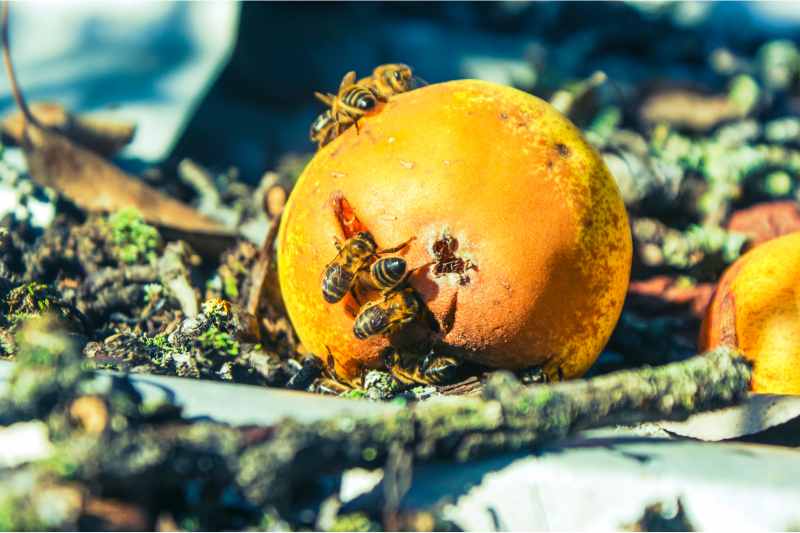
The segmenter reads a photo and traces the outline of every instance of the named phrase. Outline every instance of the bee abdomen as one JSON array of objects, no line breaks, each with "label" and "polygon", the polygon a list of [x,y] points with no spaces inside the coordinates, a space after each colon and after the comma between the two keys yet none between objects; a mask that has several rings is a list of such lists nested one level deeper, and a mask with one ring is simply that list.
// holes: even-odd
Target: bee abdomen
[{"label": "bee abdomen", "polygon": [[376,306],[367,307],[360,312],[356,318],[353,328],[354,335],[360,340],[364,340],[370,336],[378,334],[385,330],[389,325],[389,320],[387,315],[384,310]]},{"label": "bee abdomen", "polygon": [[354,277],[352,273],[343,268],[338,264],[333,264],[328,267],[325,272],[322,283],[322,291],[324,299],[329,303],[335,303],[341,300],[350,288]]},{"label": "bee abdomen", "polygon": [[346,92],[342,100],[348,106],[366,111],[371,109],[376,105],[377,100],[374,94],[367,88],[356,86]]},{"label": "bee abdomen", "polygon": [[429,383],[436,384],[441,384],[453,380],[457,374],[461,366],[458,360],[454,358],[445,356],[436,356],[432,357],[426,357],[423,361],[421,365],[422,374]]},{"label": "bee abdomen", "polygon": [[405,260],[399,257],[390,257],[377,260],[371,267],[371,276],[373,281],[377,288],[386,289],[394,287],[401,282],[406,272],[407,265]]}]

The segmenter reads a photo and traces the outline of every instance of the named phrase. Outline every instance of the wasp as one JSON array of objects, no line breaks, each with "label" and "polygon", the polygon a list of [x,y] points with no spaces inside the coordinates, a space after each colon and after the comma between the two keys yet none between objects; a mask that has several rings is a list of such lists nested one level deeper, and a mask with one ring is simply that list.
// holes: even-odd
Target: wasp
[{"label": "wasp", "polygon": [[387,101],[389,97],[411,90],[417,84],[422,82],[414,76],[410,67],[404,64],[393,63],[381,65],[374,69],[372,75],[357,81],[357,84],[371,88],[380,100]]},{"label": "wasp", "polygon": [[382,353],[384,365],[397,381],[404,385],[425,384],[440,384],[452,382],[457,378],[462,367],[461,361],[455,357],[443,355],[437,355],[432,351],[423,357],[410,354],[402,354],[394,348],[388,348]]},{"label": "wasp", "polygon": [[338,252],[336,257],[325,268],[322,281],[322,293],[325,300],[332,304],[341,300],[353,287],[360,274],[368,268],[370,281],[375,288],[388,290],[398,285],[403,279],[406,272],[406,263],[404,259],[397,257],[382,258],[372,263],[377,256],[393,253],[407,246],[411,239],[395,247],[379,250],[370,232],[361,232],[341,243],[335,238],[334,243]]},{"label": "wasp", "polygon": [[312,122],[309,133],[310,140],[317,143],[320,149],[340,134],[340,125],[334,118],[329,108],[322,113]]},{"label": "wasp", "polygon": [[389,336],[395,333],[405,325],[414,321],[420,313],[420,305],[412,287],[399,290],[395,289],[385,292],[382,299],[369,302],[363,305],[355,319],[353,330],[355,337],[362,340],[374,335],[382,335]]},{"label": "wasp", "polygon": [[368,86],[355,83],[356,75],[355,71],[349,71],[343,78],[340,84],[337,95],[329,94],[323,94],[315,91],[315,96],[322,102],[330,107],[331,116],[340,129],[337,133],[354,124],[358,131],[358,120],[365,115],[375,109],[379,100],[378,96],[374,90]]}]

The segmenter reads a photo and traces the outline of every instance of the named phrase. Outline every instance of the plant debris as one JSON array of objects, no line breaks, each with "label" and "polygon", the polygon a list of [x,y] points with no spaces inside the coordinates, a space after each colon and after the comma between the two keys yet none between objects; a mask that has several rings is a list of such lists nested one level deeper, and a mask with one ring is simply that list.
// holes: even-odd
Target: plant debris
[{"label": "plant debris", "polygon": [[[297,339],[285,311],[277,281],[274,245],[283,208],[311,153],[281,153],[274,167],[243,177],[235,167],[205,167],[192,160],[175,160],[134,177],[110,160],[132,140],[136,126],[72,112],[56,102],[25,103],[11,67],[6,22],[3,26],[4,57],[18,109],[2,121],[4,137],[23,149],[0,148],[0,358],[15,363],[0,399],[3,439],[22,434],[32,443],[23,455],[0,466],[0,530],[397,529],[453,529],[438,507],[409,513],[399,507],[415,463],[434,460],[469,461],[479,456],[533,448],[583,428],[673,419],[658,425],[672,435],[709,440],[757,437],[771,427],[777,443],[797,443],[797,402],[790,398],[746,396],[750,367],[725,348],[697,358],[697,331],[721,272],[751,247],[800,228],[800,50],[791,40],[740,42],[735,49],[684,44],[700,42],[700,29],[665,19],[678,17],[676,3],[659,22],[647,23],[620,41],[619,31],[571,20],[570,32],[540,32],[520,61],[464,60],[464,68],[479,68],[551,101],[569,115],[599,151],[617,181],[632,222],[634,262],[627,300],[614,334],[587,379],[553,385],[537,382],[537,369],[527,369],[516,378],[505,372],[475,367],[457,381],[439,386],[403,385],[385,371],[371,370],[358,390],[334,382],[322,354],[309,354]],[[350,416],[312,423],[289,420],[262,427],[233,427],[220,421],[188,419],[170,401],[148,402],[127,377],[106,370],[238,383],[402,405],[393,416]],[[348,510],[338,498],[341,473],[351,467],[382,469],[386,491],[382,508]],[[468,285],[481,266],[459,255],[456,239],[444,234],[435,246],[432,271]],[[629,530],[687,528],[692,526],[679,500],[649,506]],[[343,198],[321,198],[335,208],[347,237],[361,225]],[[500,18],[491,22],[510,34],[531,21]],[[557,20],[554,6],[532,5],[537,21]],[[631,15],[647,8],[626,4],[613,9]]]}]

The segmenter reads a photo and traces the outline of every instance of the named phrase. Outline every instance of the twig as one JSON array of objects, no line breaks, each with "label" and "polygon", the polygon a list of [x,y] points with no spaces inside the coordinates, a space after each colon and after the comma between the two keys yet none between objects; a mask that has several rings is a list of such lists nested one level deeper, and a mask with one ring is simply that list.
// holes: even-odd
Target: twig
[{"label": "twig", "polygon": [[239,481],[252,501],[278,506],[289,505],[294,488],[309,483],[323,472],[338,471],[359,466],[376,468],[385,464],[393,447],[399,446],[410,451],[414,460],[444,458],[464,462],[488,454],[524,449],[568,435],[580,429],[655,420],[682,420],[694,412],[716,408],[735,403],[746,395],[751,377],[751,365],[733,349],[722,348],[682,362],[658,367],[619,372],[596,378],[551,385],[523,386],[509,374],[498,373],[486,384],[483,397],[444,397],[423,402],[409,410],[379,417],[350,416],[313,424],[303,424],[287,420],[278,425],[271,440],[247,450],[241,459]]},{"label": "twig", "polygon": [[[269,290],[270,283],[275,281],[270,278],[274,275],[274,270],[273,264],[275,240],[280,226],[281,216],[280,214],[271,220],[269,228],[261,247],[251,275],[251,281],[246,304],[246,310],[254,316],[261,318],[260,309],[263,304]],[[270,301],[271,304],[276,305],[277,301]]]},{"label": "twig", "polygon": [[190,272],[187,266],[191,261],[191,252],[184,243],[179,241],[167,245],[162,256],[159,260],[157,265],[159,278],[164,286],[166,287],[179,303],[184,314],[188,317],[196,317],[199,311],[197,297],[190,280]]},{"label": "twig", "polygon": [[25,136],[25,122],[35,126],[42,127],[32,113],[19,87],[12,61],[10,53],[9,34],[9,0],[3,1],[2,11],[2,15],[0,19],[0,38],[3,48],[3,59],[11,88],[12,94],[23,116],[23,139]]}]

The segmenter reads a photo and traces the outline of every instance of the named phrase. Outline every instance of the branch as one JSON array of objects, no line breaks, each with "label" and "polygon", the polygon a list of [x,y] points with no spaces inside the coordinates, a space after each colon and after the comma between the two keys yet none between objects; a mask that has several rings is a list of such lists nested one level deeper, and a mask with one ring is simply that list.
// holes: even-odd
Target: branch
[{"label": "branch", "polygon": [[484,455],[529,448],[551,440],[564,437],[580,429],[657,420],[683,420],[694,412],[717,408],[737,402],[747,394],[751,377],[751,365],[733,349],[721,348],[685,361],[664,366],[619,372],[596,378],[556,384],[525,387],[507,373],[497,373],[486,385],[483,397],[445,397],[423,402],[410,409],[377,417],[348,416],[312,424],[303,424],[288,420],[281,423],[267,442],[249,448],[242,457],[238,479],[252,501],[281,507],[289,504],[293,488],[309,483],[323,472],[339,471],[358,466],[376,468],[384,465],[392,447],[402,446],[417,460],[447,459],[464,462]]}]

